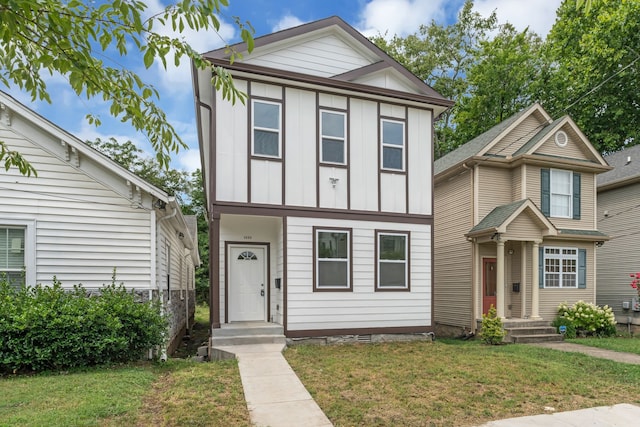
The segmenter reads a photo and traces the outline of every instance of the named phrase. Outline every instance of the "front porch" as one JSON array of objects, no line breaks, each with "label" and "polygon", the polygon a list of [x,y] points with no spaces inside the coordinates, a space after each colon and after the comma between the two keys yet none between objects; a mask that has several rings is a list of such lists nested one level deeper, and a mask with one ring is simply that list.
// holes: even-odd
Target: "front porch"
[{"label": "front porch", "polygon": [[[559,342],[564,340],[564,336],[558,333],[555,327],[551,326],[551,321],[541,320],[514,319],[503,320],[503,327],[507,334],[503,341],[509,343],[528,343],[551,342]],[[481,331],[482,321],[477,319],[477,330]]]},{"label": "front porch", "polygon": [[231,358],[235,357],[233,353],[228,351],[228,347],[242,345],[270,345],[275,344],[285,346],[286,342],[283,326],[275,323],[256,321],[250,321],[246,322],[234,322],[221,324],[219,328],[212,329],[212,335],[209,342],[209,356],[211,360],[218,360]]}]

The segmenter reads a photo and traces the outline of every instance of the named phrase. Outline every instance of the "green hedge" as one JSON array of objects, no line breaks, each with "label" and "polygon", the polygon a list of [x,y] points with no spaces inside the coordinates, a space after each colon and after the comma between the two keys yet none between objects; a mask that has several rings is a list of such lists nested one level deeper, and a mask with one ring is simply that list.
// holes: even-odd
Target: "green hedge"
[{"label": "green hedge", "polygon": [[158,302],[136,302],[135,295],[120,285],[111,284],[102,288],[99,295],[89,296],[80,284],[71,290],[65,290],[55,278],[52,286],[21,287],[18,291],[0,278],[0,372],[12,372],[54,370],[137,360],[151,347],[162,344],[167,330],[167,320],[162,314]]}]

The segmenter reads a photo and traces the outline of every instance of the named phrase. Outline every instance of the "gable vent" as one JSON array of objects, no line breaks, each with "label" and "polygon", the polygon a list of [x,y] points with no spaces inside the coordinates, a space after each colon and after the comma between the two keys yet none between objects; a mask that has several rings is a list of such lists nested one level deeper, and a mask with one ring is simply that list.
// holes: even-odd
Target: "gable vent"
[{"label": "gable vent", "polygon": [[555,141],[556,145],[560,147],[564,147],[567,145],[568,141],[568,137],[566,133],[561,130],[555,133]]}]

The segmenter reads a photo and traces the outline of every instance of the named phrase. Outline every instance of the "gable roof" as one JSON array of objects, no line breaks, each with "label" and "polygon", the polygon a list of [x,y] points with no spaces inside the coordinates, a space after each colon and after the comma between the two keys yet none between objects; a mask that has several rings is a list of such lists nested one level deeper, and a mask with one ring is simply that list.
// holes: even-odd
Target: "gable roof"
[{"label": "gable roof", "polygon": [[[275,77],[281,77],[298,81],[397,97],[430,103],[440,107],[438,113],[453,105],[453,102],[445,98],[386,53],[363,35],[337,16],[331,17],[304,24],[263,36],[254,39],[254,50],[249,54],[245,42],[207,52],[202,55],[214,64],[233,70],[252,72]],[[312,39],[327,36],[335,37],[342,44],[349,47],[357,55],[352,64],[342,64],[347,68],[333,75],[321,75],[281,69],[277,67],[252,64],[255,60],[266,52],[286,46],[302,45]],[[415,93],[377,87],[357,82],[365,76],[383,71],[390,72],[402,79]],[[242,55],[241,59],[236,58],[232,64],[229,60],[232,52],[236,52]]]},{"label": "gable roof", "polygon": [[[436,177],[440,174],[474,157],[481,156],[508,159],[519,157],[521,158],[535,156],[549,160],[566,160],[583,163],[590,168],[597,168],[601,170],[608,170],[607,163],[569,116],[563,116],[553,121],[540,104],[536,103],[513,115],[490,129],[434,162],[434,173]],[[590,159],[578,159],[539,154],[535,152],[548,140],[549,136],[562,127],[569,127],[577,136],[579,142],[589,154]],[[547,121],[541,123],[522,145],[513,152],[507,152],[503,155],[489,154],[490,150],[512,131],[522,124],[525,119],[535,114]],[[523,140],[522,136],[519,140]]]},{"label": "gable roof", "polygon": [[522,119],[530,114],[538,104],[533,104],[532,106],[517,113],[494,126],[488,130],[452,151],[434,162],[434,173],[436,175],[463,161],[468,159],[480,153],[499,137],[509,130]]},{"label": "gable roof", "polygon": [[541,223],[547,230],[546,235],[557,235],[557,230],[555,227],[529,198],[514,202],[496,207],[488,214],[475,226],[467,233],[467,236],[485,234],[493,232],[500,233],[505,233],[508,225],[523,212],[527,210],[531,212],[540,224]]},{"label": "gable roof", "polygon": [[640,145],[635,145],[609,155],[604,158],[613,169],[597,176],[597,181],[598,191],[615,187],[640,180]]}]

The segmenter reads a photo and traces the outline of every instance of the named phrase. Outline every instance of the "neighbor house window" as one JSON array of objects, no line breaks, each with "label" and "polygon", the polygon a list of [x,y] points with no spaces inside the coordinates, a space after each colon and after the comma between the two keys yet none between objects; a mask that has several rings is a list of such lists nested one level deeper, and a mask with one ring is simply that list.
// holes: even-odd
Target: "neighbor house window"
[{"label": "neighbor house window", "polygon": [[281,136],[281,105],[278,103],[263,101],[253,100],[252,104],[253,124],[253,134],[252,155],[261,156],[280,158]]},{"label": "neighbor house window", "polygon": [[325,163],[346,164],[346,113],[325,111],[321,111],[321,162]]},{"label": "neighbor house window", "polygon": [[347,229],[325,229],[315,228],[314,234],[315,281],[315,290],[351,290],[351,230]]},{"label": "neighbor house window", "polygon": [[548,169],[541,169],[541,209],[545,216],[577,219],[581,219],[581,174],[576,172],[564,170]]},{"label": "neighbor house window", "polygon": [[409,288],[408,264],[409,256],[409,236],[407,233],[385,232],[380,231],[376,233],[377,247],[377,289],[382,290],[405,289]]},{"label": "neighbor house window", "polygon": [[544,288],[578,288],[578,248],[544,247]]},{"label": "neighbor house window", "polygon": [[0,226],[0,281],[7,280],[9,284],[16,287],[23,283],[23,271],[26,265],[25,258],[25,234],[26,229],[23,227],[4,227]]},{"label": "neighbor house window", "polygon": [[404,171],[405,127],[403,122],[385,120],[381,121],[382,132],[381,139],[382,161],[382,169]]},{"label": "neighbor house window", "polygon": [[551,217],[563,217],[567,218],[571,217],[572,187],[572,172],[569,171],[550,169],[550,201]]}]

